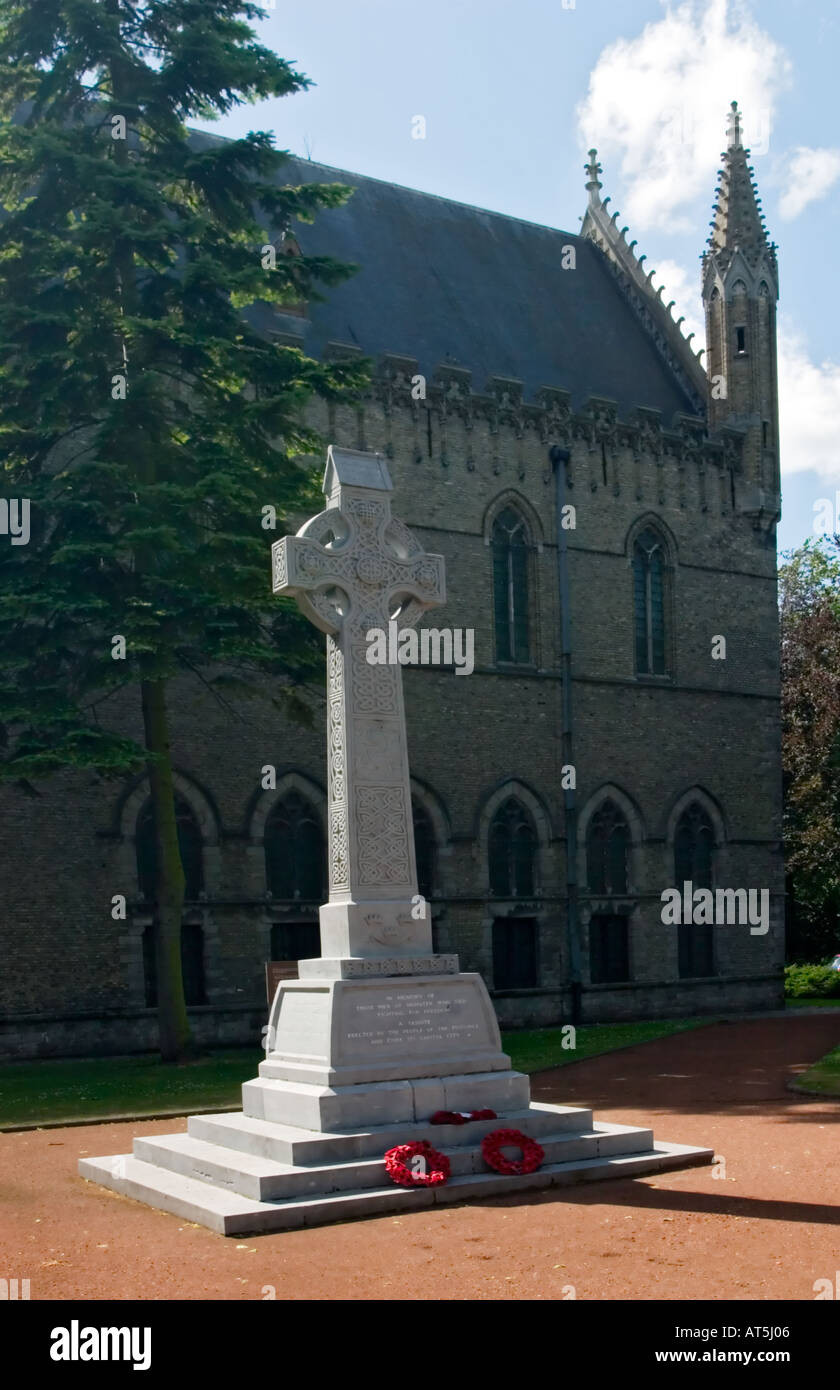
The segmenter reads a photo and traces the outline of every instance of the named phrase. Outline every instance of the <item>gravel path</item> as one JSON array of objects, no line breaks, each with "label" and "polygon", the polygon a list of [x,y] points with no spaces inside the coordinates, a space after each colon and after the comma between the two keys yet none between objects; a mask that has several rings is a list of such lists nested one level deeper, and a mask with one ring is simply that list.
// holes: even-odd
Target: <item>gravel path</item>
[{"label": "gravel path", "polygon": [[722,1160],[713,1167],[598,1184],[244,1240],[225,1238],[87,1183],[75,1173],[79,1156],[129,1151],[133,1135],[173,1133],[185,1127],[176,1119],[0,1134],[0,1277],[30,1278],[31,1299],[247,1299],[353,1299],[780,1299],[813,1300],[816,1279],[833,1279],[840,1268],[840,1101],[794,1095],[785,1083],[839,1042],[840,1018],[810,1015],[714,1025],[537,1075],[532,1082],[534,1099],[591,1105],[600,1119],[651,1125],[662,1139],[711,1146]]}]

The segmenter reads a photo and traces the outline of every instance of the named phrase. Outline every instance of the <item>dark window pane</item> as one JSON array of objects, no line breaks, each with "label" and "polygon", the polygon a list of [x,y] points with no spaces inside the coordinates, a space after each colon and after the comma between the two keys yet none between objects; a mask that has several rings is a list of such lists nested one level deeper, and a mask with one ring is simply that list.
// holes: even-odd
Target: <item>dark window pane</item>
[{"label": "dark window pane", "polygon": [[291,792],[274,807],[266,823],[264,837],[267,886],[274,898],[322,902],[324,891],[325,847],[322,827],[318,814],[307,800],[296,792]]},{"label": "dark window pane", "polygon": [[496,896],[507,897],[512,896],[513,888],[510,870],[509,853],[509,832],[506,823],[496,820],[490,829],[489,842],[490,891]]},{"label": "dark window pane", "polygon": [[590,975],[592,983],[615,983],[629,980],[629,936],[627,916],[622,914],[596,914],[591,918],[589,928],[590,956]]},{"label": "dark window pane", "polygon": [[494,543],[493,550],[494,607],[497,660],[508,661],[512,660],[511,632],[508,608],[508,550],[506,546],[500,546]]},{"label": "dark window pane", "polygon": [[495,919],[493,926],[493,976],[495,989],[534,988],[537,984],[537,924],[534,918]]},{"label": "dark window pane", "polygon": [[636,539],[633,552],[634,631],[636,670],[642,674],[664,674],[666,670],[665,653],[665,619],[664,612],[665,558],[661,541],[653,530],[645,530]]},{"label": "dark window pane", "polygon": [[[189,1007],[206,1003],[203,930],[199,924],[183,923],[181,930],[181,960],[185,1002]],[[150,924],[143,931],[143,955],[146,1007],[157,1007],[156,946],[155,925]]]},{"label": "dark window pane", "polygon": [[637,548],[634,554],[633,570],[634,578],[634,607],[636,670],[646,674],[648,667],[647,634],[646,566],[643,554]]},{"label": "dark window pane", "polygon": [[510,550],[513,618],[514,660],[527,663],[529,656],[528,576],[527,572],[528,556],[524,544],[518,543],[512,546]]},{"label": "dark window pane", "polygon": [[182,926],[181,935],[181,952],[185,999],[187,1005],[203,1004],[205,1000],[204,953],[203,930],[199,924],[187,923]]},{"label": "dark window pane", "polygon": [[683,883],[693,879],[693,841],[690,827],[682,820],[677,828],[674,847],[675,855],[675,881],[677,886],[682,888]]},{"label": "dark window pane", "polygon": [[706,977],[714,974],[713,951],[713,928],[706,924],[683,923],[678,926],[678,943],[679,973],[681,977]]},{"label": "dark window pane", "polygon": [[412,806],[418,891],[427,900],[432,897],[435,871],[435,838],[430,818],[424,808],[413,799]]},{"label": "dark window pane", "polygon": [[628,867],[629,829],[623,814],[613,801],[607,800],[599,808],[590,821],[587,833],[587,885],[591,893],[625,895],[628,891]]},{"label": "dark window pane", "polygon": [[495,520],[492,536],[493,558],[493,596],[497,661],[527,662],[529,658],[528,567],[527,536],[523,520],[511,509],[505,509]]},{"label": "dark window pane", "polygon": [[656,674],[663,674],[665,669],[664,601],[663,596],[663,566],[661,549],[653,553],[650,562],[651,648],[651,671]]},{"label": "dark window pane", "polygon": [[[676,827],[674,841],[674,867],[675,885],[681,889],[686,881],[691,882],[694,888],[712,888],[715,843],[713,826],[707,812],[697,803],[693,803],[682,813]],[[684,923],[678,926],[678,963],[680,977],[700,977],[714,974],[713,927],[706,924]]]},{"label": "dark window pane", "polygon": [[319,923],[315,922],[285,922],[271,924],[271,960],[276,961],[293,961],[320,957],[321,952]]},{"label": "dark window pane", "polygon": [[497,811],[490,828],[488,844],[491,893],[501,897],[532,897],[535,889],[536,834],[528,814],[515,798],[509,798]]},{"label": "dark window pane", "polygon": [[684,881],[690,880],[695,887],[712,888],[715,841],[713,827],[707,812],[697,803],[692,803],[680,816],[675,832],[674,843],[675,865],[675,885],[681,887]]},{"label": "dark window pane", "polygon": [[710,824],[705,824],[698,828],[694,854],[694,882],[696,887],[712,888],[712,869],[714,844],[713,831]]},{"label": "dark window pane", "polygon": [[[181,797],[175,797],[175,808],[179,848],[185,879],[185,900],[197,901],[203,888],[203,863],[201,831],[190,807]],[[153,805],[150,798],[145,804],[138,817],[136,832],[136,849],[138,880],[141,894],[150,904],[156,901],[157,848],[154,827]]]},{"label": "dark window pane", "polygon": [[516,826],[513,836],[514,878],[514,889],[516,896],[532,897],[534,890],[533,874],[535,845],[533,831],[527,822],[522,821]]}]

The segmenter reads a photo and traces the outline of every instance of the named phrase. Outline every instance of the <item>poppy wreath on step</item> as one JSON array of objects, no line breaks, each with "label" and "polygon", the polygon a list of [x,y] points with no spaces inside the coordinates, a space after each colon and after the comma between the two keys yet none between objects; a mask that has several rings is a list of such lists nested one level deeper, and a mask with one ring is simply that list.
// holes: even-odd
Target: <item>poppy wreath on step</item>
[{"label": "poppy wreath on step", "polygon": [[[388,1175],[394,1183],[408,1188],[439,1185],[445,1183],[450,1175],[450,1163],[448,1158],[433,1148],[427,1140],[410,1142],[390,1149],[384,1156],[385,1165]],[[421,1155],[425,1161],[426,1172],[413,1172],[408,1165],[414,1155]]]},{"label": "poppy wreath on step", "polygon": [[469,1112],[439,1111],[431,1115],[429,1123],[437,1125],[447,1124],[462,1125],[469,1121],[490,1120],[497,1118],[496,1112],[490,1109],[482,1109]]},{"label": "poppy wreath on step", "polygon": [[[522,1175],[534,1172],[541,1166],[545,1156],[544,1150],[541,1145],[517,1129],[500,1129],[489,1133],[482,1141],[481,1148],[484,1161],[498,1173],[506,1175]],[[518,1147],[523,1155],[520,1160],[512,1160],[505,1157],[500,1150],[505,1147]]]}]

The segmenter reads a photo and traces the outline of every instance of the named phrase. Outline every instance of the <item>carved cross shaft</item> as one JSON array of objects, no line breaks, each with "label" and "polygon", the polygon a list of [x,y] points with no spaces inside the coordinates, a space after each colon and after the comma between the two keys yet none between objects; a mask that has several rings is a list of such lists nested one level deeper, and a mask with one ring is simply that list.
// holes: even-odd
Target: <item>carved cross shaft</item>
[{"label": "carved cross shaft", "polygon": [[322,951],[325,956],[395,954],[431,949],[430,917],[412,918],[411,901],[417,890],[408,760],[400,666],[369,664],[367,634],[371,628],[386,629],[395,616],[401,627],[415,624],[424,611],[445,601],[444,558],[426,553],[407,527],[390,515],[392,484],[383,458],[330,446],[324,483],[328,507],[302,527],[296,536],[277,541],[272,548],[274,592],[294,595],[302,611],[327,635],[330,904],[321,909]]}]

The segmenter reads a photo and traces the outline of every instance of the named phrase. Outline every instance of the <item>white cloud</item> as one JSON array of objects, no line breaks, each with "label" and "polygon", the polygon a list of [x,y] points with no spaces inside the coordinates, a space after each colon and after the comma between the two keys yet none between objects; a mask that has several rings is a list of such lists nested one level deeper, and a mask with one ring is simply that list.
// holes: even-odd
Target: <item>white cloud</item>
[{"label": "white cloud", "polygon": [[791,66],[783,48],[744,11],[729,0],[689,0],[675,7],[665,0],[665,17],[646,25],[639,37],[619,40],[605,47],[590,75],[588,94],[578,108],[578,127],[586,149],[595,145],[603,159],[617,154],[626,188],[624,219],[635,229],[691,230],[692,224],[681,216],[682,210],[701,193],[708,197],[726,140],[725,118],[731,101],[736,98],[744,114],[743,137],[755,157],[768,151],[777,96],[788,81]]},{"label": "white cloud", "polygon": [[813,148],[801,146],[795,149],[789,158],[786,170],[786,188],[780,200],[779,211],[783,220],[793,220],[812,202],[823,197],[840,177],[840,148]]},{"label": "white cloud", "polygon": [[840,447],[837,424],[840,413],[840,363],[827,360],[819,363],[812,361],[803,336],[782,322],[779,334],[779,395],[781,466],[783,476],[814,470],[817,474],[821,485],[834,488],[840,487]]}]

